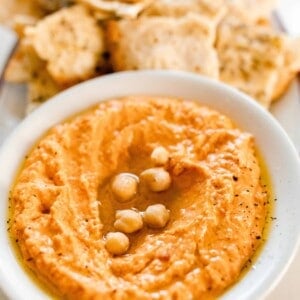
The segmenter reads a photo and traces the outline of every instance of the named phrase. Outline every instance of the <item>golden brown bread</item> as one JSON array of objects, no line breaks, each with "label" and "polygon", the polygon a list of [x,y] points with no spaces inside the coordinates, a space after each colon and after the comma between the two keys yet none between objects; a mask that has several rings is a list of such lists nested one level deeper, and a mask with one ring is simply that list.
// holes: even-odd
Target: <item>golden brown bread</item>
[{"label": "golden brown bread", "polygon": [[282,67],[284,60],[284,40],[280,35],[270,28],[265,26],[253,25],[222,23],[219,27],[218,32],[218,36],[216,45],[220,63],[220,79],[225,82],[241,90],[259,101],[266,109],[270,106],[274,89],[279,76],[278,70]]},{"label": "golden brown bread", "polygon": [[140,13],[146,6],[154,0],[133,0],[129,1],[111,0],[75,0],[80,4],[84,4],[92,10],[97,14],[115,16],[125,18],[136,18]]},{"label": "golden brown bread", "polygon": [[3,24],[9,26],[13,26],[15,18],[19,16],[24,16],[38,20],[44,16],[43,12],[38,5],[34,1],[22,0],[0,0],[0,24]]},{"label": "golden brown bread", "polygon": [[145,17],[134,20],[128,20],[112,21],[108,24],[107,35],[108,45],[111,55],[112,66],[115,71],[142,69],[163,69],[184,70],[206,75],[214,78],[218,78],[218,61],[215,49],[213,47],[214,31],[210,24],[204,19],[197,15],[191,14],[179,19],[164,17]]},{"label": "golden brown bread", "polygon": [[46,12],[53,12],[58,10],[69,5],[73,4],[76,1],[72,0],[35,0],[31,2],[35,2]]},{"label": "golden brown bread", "polygon": [[32,27],[27,27],[25,31],[25,36],[29,41],[39,57],[46,62],[46,66],[47,70],[54,80],[59,84],[72,84],[87,79],[93,75],[98,64],[104,50],[103,35],[103,31],[94,18],[90,15],[88,10],[82,6],[74,6],[62,9],[38,22],[36,26]]},{"label": "golden brown bread", "polygon": [[141,15],[152,16],[166,16],[170,17],[179,18],[191,13],[200,14],[203,18],[207,18],[207,20],[213,22],[215,26],[222,18],[227,11],[226,2],[225,0],[217,0],[213,1],[209,0],[175,0],[177,1],[169,0],[154,0],[145,10]]},{"label": "golden brown bread", "polygon": [[275,85],[272,96],[272,100],[276,100],[281,97],[288,87],[291,82],[300,71],[300,38],[295,39],[286,36],[284,39],[284,61],[282,67],[277,71],[279,72],[278,79]]},{"label": "golden brown bread", "polygon": [[[43,0],[28,1],[24,0],[0,0],[0,4],[7,10],[0,10],[0,22],[13,27],[21,38],[20,44],[6,71],[6,80],[13,82],[29,82],[29,103],[43,101],[64,88],[98,75],[113,71],[140,69],[172,69],[189,71],[219,79],[247,93],[259,101],[267,109],[273,101],[281,96],[300,69],[300,40],[286,37],[273,29],[270,19],[275,0],[175,0],[57,0],[53,1]],[[111,66],[105,62],[108,46]],[[73,2],[79,3],[64,9],[60,8]],[[56,9],[60,10],[45,17],[45,13]],[[103,27],[106,21],[108,26]]]},{"label": "golden brown bread", "polygon": [[43,70],[38,73],[33,74],[32,78],[29,80],[28,84],[27,101],[27,105],[26,112],[28,113],[30,112],[36,107],[56,94],[63,90],[64,87],[59,86],[52,78],[44,68]]},{"label": "golden brown bread", "polygon": [[226,22],[234,23],[255,24],[262,24],[271,26],[272,21],[271,20],[272,11],[276,8],[276,0],[233,0],[231,1],[227,1],[226,4],[228,12],[225,18]]}]

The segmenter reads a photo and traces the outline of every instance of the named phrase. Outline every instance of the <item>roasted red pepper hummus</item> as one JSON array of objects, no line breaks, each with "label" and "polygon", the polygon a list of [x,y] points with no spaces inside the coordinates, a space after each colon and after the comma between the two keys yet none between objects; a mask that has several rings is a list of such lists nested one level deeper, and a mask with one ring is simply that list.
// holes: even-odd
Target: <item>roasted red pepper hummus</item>
[{"label": "roasted red pepper hummus", "polygon": [[[261,171],[255,152],[253,136],[237,129],[231,120],[218,112],[191,102],[168,98],[148,97],[127,97],[101,103],[96,107],[52,128],[34,147],[28,156],[17,178],[11,193],[13,209],[12,214],[12,234],[17,241],[24,260],[32,270],[54,287],[62,297],[70,299],[199,299],[217,295],[237,280],[243,267],[256,250],[261,238],[266,216],[266,194],[260,182]],[[122,254],[116,255],[107,250],[106,235],[116,230],[116,211],[133,209],[139,213],[156,204],[162,204],[168,219],[158,229],[139,222],[137,231],[123,234],[127,240],[127,247]],[[168,174],[170,183],[162,190],[151,190],[140,176],[136,191],[129,200],[119,201],[111,190],[113,177],[121,173],[129,173],[139,177],[142,172],[156,167],[151,156],[156,147],[163,147],[169,155],[161,167]]]}]

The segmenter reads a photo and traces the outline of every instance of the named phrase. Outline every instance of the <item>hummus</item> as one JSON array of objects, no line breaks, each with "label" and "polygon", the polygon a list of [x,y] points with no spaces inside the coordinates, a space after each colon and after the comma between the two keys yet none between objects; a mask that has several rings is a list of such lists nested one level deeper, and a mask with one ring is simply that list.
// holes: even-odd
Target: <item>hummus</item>
[{"label": "hummus", "polygon": [[[12,234],[17,241],[24,260],[37,275],[56,288],[60,296],[71,299],[197,299],[215,297],[236,281],[245,265],[260,243],[266,216],[267,193],[260,180],[261,172],[254,146],[254,139],[250,134],[237,129],[231,120],[218,112],[193,102],[168,98],[126,97],[101,103],[96,107],[52,128],[34,147],[26,158],[11,193],[12,205]],[[146,226],[137,232],[129,234],[130,247],[124,255],[113,256],[105,249],[105,234],[115,230],[113,226],[116,210],[134,208],[141,211],[156,203],[164,204],[170,212],[170,219],[163,229],[152,229]],[[172,179],[171,186],[164,192],[153,192],[141,184],[136,194],[129,202],[123,203],[116,200],[111,190],[111,180],[117,173],[126,172],[138,175],[145,170],[154,167],[150,156],[154,148],[163,146],[170,154],[166,167]]]}]

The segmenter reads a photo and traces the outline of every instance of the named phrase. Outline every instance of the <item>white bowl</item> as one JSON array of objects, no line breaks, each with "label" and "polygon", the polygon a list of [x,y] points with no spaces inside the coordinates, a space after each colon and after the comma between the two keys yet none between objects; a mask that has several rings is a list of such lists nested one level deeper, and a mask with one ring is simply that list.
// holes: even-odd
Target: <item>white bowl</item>
[{"label": "white bowl", "polygon": [[300,227],[300,163],[297,153],[286,134],[274,118],[249,97],[232,88],[213,80],[183,72],[161,71],[141,71],[118,73],[94,79],[76,86],[58,95],[43,105],[26,118],[6,141],[0,152],[0,287],[9,299],[46,299],[45,294],[31,280],[17,261],[8,239],[7,228],[8,192],[24,157],[32,146],[49,128],[70,116],[87,108],[103,100],[115,97],[130,95],[148,95],[173,96],[188,99],[198,99],[200,103],[216,109],[232,118],[240,128],[252,133],[256,139],[256,143],[265,161],[271,177],[276,199],[274,217],[268,238],[256,262],[243,278],[223,295],[221,299],[261,299],[272,290],[287,268],[295,253],[299,239]]}]

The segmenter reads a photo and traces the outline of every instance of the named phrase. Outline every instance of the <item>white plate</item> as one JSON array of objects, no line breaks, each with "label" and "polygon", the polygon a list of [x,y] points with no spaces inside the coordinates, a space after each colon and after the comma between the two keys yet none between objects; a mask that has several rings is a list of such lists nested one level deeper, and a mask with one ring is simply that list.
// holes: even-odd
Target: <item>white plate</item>
[{"label": "white plate", "polygon": [[[8,191],[7,184],[11,183],[11,177],[15,172],[22,158],[38,137],[51,126],[65,118],[70,114],[77,112],[103,99],[129,94],[156,94],[198,99],[203,103],[211,106],[230,116],[246,130],[252,132],[271,172],[276,195],[279,199],[276,203],[276,215],[279,219],[274,222],[264,249],[255,265],[237,285],[230,289],[229,293],[224,295],[223,299],[257,299],[265,294],[280,279],[280,275],[287,267],[293,252],[294,247],[299,238],[299,224],[300,206],[298,200],[300,193],[299,187],[300,175],[299,158],[283,131],[273,119],[256,103],[232,89],[222,85],[215,86],[214,81],[187,73],[172,72],[130,72],[124,75],[119,74],[90,81],[67,91],[53,100],[48,102],[30,116],[14,133],[8,140],[0,155],[0,160],[6,171],[5,176],[0,176],[0,197],[2,196],[0,203],[0,230],[1,257],[0,264],[0,277],[2,286],[8,287],[13,299],[19,299],[17,295],[32,295],[30,299],[39,299],[35,286],[30,284],[30,281],[16,262],[6,243],[7,239],[4,227],[5,196]],[[270,299],[275,299],[271,294]],[[3,274],[3,269],[7,270]]]}]

